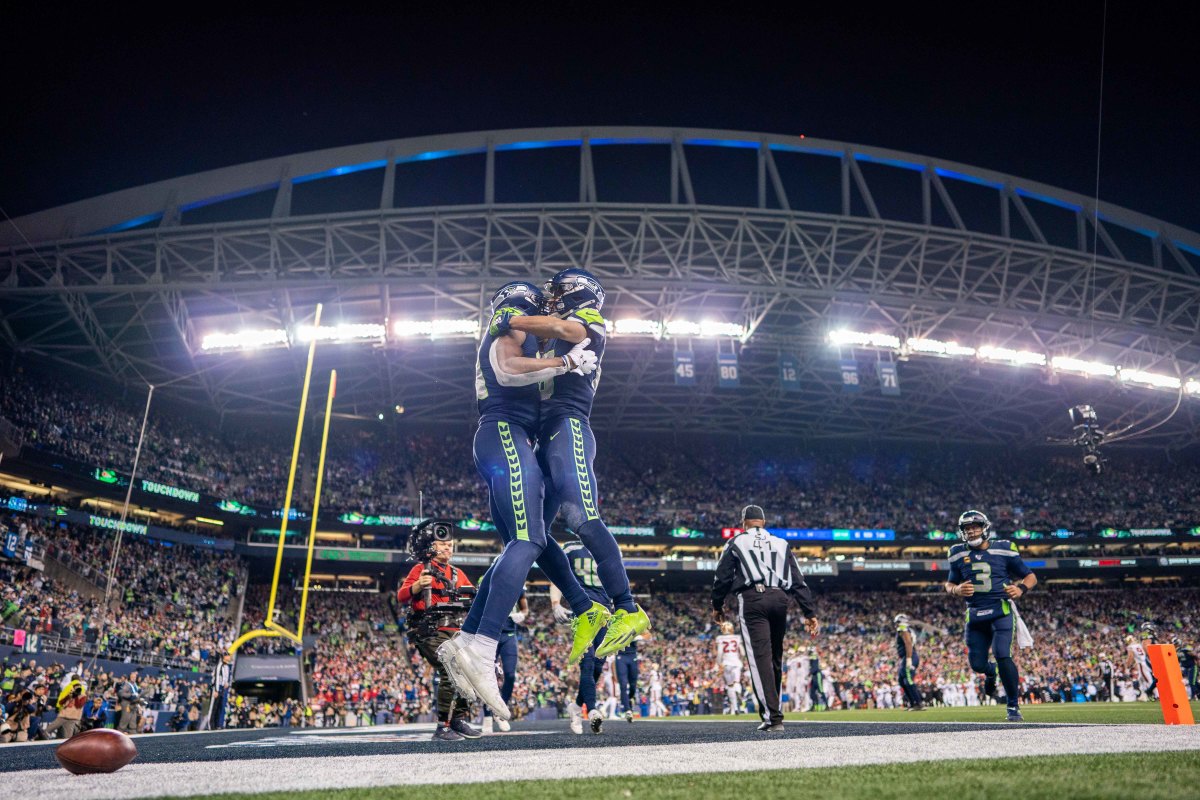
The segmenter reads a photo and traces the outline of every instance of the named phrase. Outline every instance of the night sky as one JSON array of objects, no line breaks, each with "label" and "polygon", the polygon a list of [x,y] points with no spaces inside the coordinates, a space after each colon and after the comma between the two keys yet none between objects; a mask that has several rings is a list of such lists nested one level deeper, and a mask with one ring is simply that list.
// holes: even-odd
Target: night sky
[{"label": "night sky", "polygon": [[[284,7],[273,15],[207,18],[204,5],[157,7],[136,16],[114,11],[102,18],[56,5],[51,12],[7,11],[1,56],[7,99],[0,137],[0,206],[13,217],[115,190],[243,162],[330,147],[418,135],[519,127],[609,125],[685,126],[796,134],[887,147],[1006,172],[1089,195],[1095,192],[1103,3],[1077,3],[1064,10],[1044,1],[1036,4],[898,5],[886,13],[849,3],[845,11],[808,11],[807,4],[759,9],[730,4],[724,16],[703,16],[688,8],[632,14],[604,5],[559,4],[534,15],[507,4],[486,12],[299,15]],[[1195,46],[1200,10],[1146,3],[1109,2],[1100,179],[1101,198],[1200,232],[1200,65]],[[154,24],[153,18],[183,14],[183,22]]]}]

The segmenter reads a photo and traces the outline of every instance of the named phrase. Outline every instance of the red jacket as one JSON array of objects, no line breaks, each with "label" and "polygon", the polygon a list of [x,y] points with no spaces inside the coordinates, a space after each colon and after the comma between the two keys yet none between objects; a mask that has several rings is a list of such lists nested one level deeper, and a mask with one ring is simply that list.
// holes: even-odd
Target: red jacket
[{"label": "red jacket", "polygon": [[[456,588],[473,585],[462,570],[432,562],[431,569],[433,581],[430,587],[432,606],[451,601],[445,589],[452,584]],[[423,563],[414,566],[401,585],[397,593],[397,600],[402,604],[411,603],[414,610],[419,611],[426,610],[422,591],[414,594],[413,587],[416,581],[425,571]],[[451,574],[456,574],[457,579],[451,584]]]}]

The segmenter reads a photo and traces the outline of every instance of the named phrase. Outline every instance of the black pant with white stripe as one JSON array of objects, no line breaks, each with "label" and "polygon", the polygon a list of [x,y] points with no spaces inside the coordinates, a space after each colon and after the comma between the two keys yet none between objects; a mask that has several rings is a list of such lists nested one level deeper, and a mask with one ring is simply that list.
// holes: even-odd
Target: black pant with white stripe
[{"label": "black pant with white stripe", "polygon": [[738,612],[741,634],[749,662],[751,680],[762,720],[773,724],[782,722],[781,693],[783,647],[789,598],[782,589],[769,588],[760,593],[753,588],[738,594]]}]

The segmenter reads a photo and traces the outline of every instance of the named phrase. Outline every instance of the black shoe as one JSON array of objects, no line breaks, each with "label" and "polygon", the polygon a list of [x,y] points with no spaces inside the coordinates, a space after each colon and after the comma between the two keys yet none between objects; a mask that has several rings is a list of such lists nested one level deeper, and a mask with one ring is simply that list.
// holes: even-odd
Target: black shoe
[{"label": "black shoe", "polygon": [[465,738],[449,726],[439,724],[432,737],[433,741],[460,741]]},{"label": "black shoe", "polygon": [[908,711],[921,711],[925,710],[925,706],[922,704],[917,704],[909,707]]},{"label": "black shoe", "polygon": [[778,722],[776,723],[768,724],[767,727],[760,729],[766,732],[775,733],[780,732],[784,732],[785,728],[783,722]]},{"label": "black shoe", "polygon": [[767,722],[764,722],[757,726],[757,730],[761,732],[765,732],[771,727],[771,723]]},{"label": "black shoe", "polygon": [[995,675],[990,675],[985,677],[984,694],[988,697],[995,698],[997,690],[997,679]]},{"label": "black shoe", "polygon": [[481,738],[482,734],[481,730],[468,723],[465,718],[457,717],[452,720],[449,727],[463,738],[470,739],[474,739]]},{"label": "black shoe", "polygon": [[1023,718],[1018,707],[1009,706],[1007,709],[1007,721],[1012,722],[1022,722]]}]

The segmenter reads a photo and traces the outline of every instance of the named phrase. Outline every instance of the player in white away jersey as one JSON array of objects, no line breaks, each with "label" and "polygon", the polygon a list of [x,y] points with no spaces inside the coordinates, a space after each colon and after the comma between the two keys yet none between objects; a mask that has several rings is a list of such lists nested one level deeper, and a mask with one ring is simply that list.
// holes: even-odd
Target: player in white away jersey
[{"label": "player in white away jersey", "polygon": [[742,689],[741,680],[743,666],[742,653],[742,643],[739,637],[733,633],[734,627],[731,622],[722,622],[720,628],[722,633],[715,638],[717,662],[723,673],[726,696],[725,714],[737,714],[741,706],[740,697]]},{"label": "player in white away jersey", "polygon": [[1156,683],[1146,651],[1142,643],[1138,642],[1133,636],[1126,636],[1129,663],[1134,668],[1138,692],[1142,696],[1138,699],[1153,700]]}]

